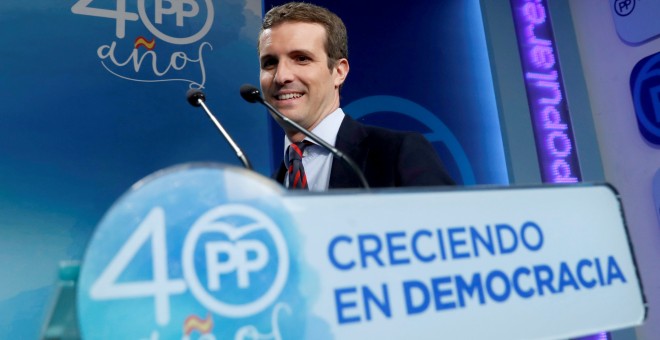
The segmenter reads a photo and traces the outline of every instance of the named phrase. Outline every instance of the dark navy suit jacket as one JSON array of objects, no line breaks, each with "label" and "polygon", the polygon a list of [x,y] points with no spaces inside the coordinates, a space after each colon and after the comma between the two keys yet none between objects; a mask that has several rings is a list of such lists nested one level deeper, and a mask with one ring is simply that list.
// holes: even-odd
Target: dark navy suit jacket
[{"label": "dark navy suit jacket", "polygon": [[[346,115],[341,124],[336,140],[335,147],[351,158],[363,172],[371,188],[387,187],[430,186],[451,185],[456,184],[448,174],[433,147],[420,133],[402,132],[361,124]],[[349,166],[339,159],[333,160],[329,183],[329,189],[338,188],[358,188],[362,187],[358,176],[353,172]],[[279,183],[283,183],[286,172],[286,168],[283,162],[273,176]]]}]

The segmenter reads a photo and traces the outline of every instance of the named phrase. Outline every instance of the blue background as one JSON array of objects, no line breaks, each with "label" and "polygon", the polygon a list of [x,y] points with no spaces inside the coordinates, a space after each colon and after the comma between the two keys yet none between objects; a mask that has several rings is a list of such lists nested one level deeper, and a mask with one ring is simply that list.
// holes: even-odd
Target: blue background
[{"label": "blue background", "polygon": [[[97,47],[116,41],[127,55],[136,36],[148,33],[140,21],[127,22],[125,39],[115,37],[115,20],[74,14],[70,10],[77,1],[11,1],[0,1],[0,94],[0,262],[4,267],[0,296],[0,338],[36,339],[52,302],[59,260],[81,259],[86,245],[96,225],[113,202],[135,182],[153,172],[171,165],[193,161],[213,161],[240,165],[230,149],[201,109],[190,106],[184,97],[189,85],[183,82],[140,83],[118,78],[105,70],[96,54]],[[240,84],[258,80],[258,65],[255,39],[261,12],[261,1],[228,0],[215,2],[215,20],[211,30],[202,40],[210,42],[214,49],[205,54],[207,103],[249,156],[257,169],[268,174],[267,118],[260,108],[245,103],[239,95]],[[173,49],[195,56],[198,44],[173,46],[157,39],[156,48],[165,63]],[[114,9],[116,1],[96,0],[90,6]],[[137,13],[135,2],[129,1],[126,10]],[[200,19],[206,15],[205,7],[200,4]],[[190,78],[198,77],[191,68]]]}]

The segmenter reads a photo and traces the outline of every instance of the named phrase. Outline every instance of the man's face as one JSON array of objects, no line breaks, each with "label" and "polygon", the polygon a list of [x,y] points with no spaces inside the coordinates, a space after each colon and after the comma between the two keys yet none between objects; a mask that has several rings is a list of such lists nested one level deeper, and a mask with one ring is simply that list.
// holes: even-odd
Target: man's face
[{"label": "man's face", "polygon": [[[339,107],[339,87],[343,82],[348,72],[348,63],[346,59],[340,59],[332,69],[328,69],[328,57],[324,46],[326,38],[325,28],[319,24],[296,22],[286,22],[263,31],[260,37],[260,80],[265,99],[287,117],[302,126],[310,130],[318,125],[320,121]],[[290,139],[294,131],[286,131]]]}]

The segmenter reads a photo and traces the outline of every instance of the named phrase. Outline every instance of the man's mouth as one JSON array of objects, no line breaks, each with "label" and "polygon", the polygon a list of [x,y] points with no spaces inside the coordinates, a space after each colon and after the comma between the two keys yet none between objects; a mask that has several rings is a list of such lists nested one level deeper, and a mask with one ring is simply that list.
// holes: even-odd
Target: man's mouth
[{"label": "man's mouth", "polygon": [[303,94],[301,93],[286,93],[288,94],[283,94],[277,95],[275,96],[277,100],[287,100],[299,98],[303,96]]}]

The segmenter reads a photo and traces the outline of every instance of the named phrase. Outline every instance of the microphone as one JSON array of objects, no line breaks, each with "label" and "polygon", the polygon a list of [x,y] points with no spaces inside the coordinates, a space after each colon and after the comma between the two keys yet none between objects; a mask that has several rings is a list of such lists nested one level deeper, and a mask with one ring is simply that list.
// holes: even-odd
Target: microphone
[{"label": "microphone", "polygon": [[197,89],[189,89],[186,94],[187,100],[192,106],[199,107],[201,106],[211,120],[212,120],[216,127],[221,133],[232,148],[241,162],[242,162],[245,168],[252,171],[252,167],[246,156],[223,127],[220,123],[211,112],[205,104],[206,99],[205,95],[201,90]]},{"label": "microphone", "polygon": [[200,90],[196,89],[189,89],[186,94],[187,98],[187,100],[191,105],[196,107],[200,107],[203,102],[205,102],[206,98],[204,93]]},{"label": "microphone", "polygon": [[310,131],[288,118],[263,99],[259,90],[255,86],[248,84],[241,85],[240,91],[241,97],[248,102],[253,103],[257,102],[263,105],[277,116],[283,121],[312,140],[312,141],[330,151],[333,155],[346,163],[355,173],[359,178],[362,185],[365,189],[369,189],[369,186],[363,173],[352,159]]}]

